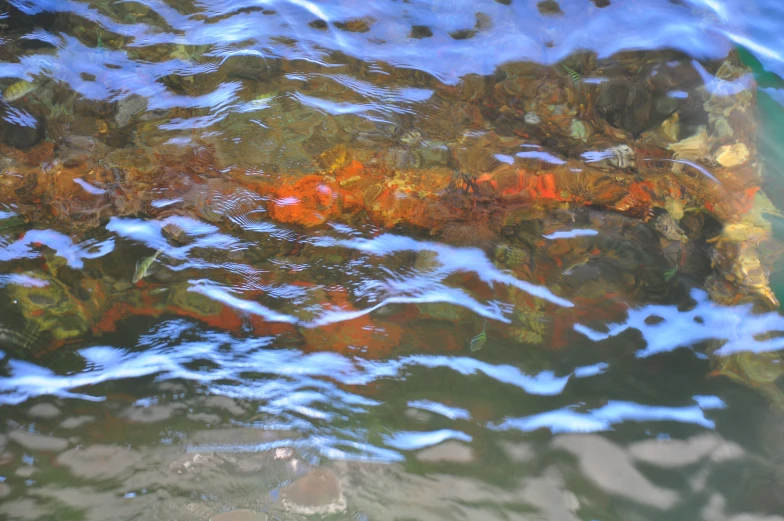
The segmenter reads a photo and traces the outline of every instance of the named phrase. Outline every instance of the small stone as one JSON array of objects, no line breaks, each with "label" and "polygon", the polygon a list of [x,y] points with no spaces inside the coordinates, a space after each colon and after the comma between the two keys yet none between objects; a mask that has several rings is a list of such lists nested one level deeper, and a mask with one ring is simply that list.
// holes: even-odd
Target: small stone
[{"label": "small stone", "polygon": [[26,432],[17,430],[7,434],[9,438],[25,448],[29,450],[38,451],[53,451],[58,452],[68,448],[68,442],[66,439]]},{"label": "small stone", "polygon": [[51,516],[51,512],[40,502],[32,499],[26,498],[5,502],[0,506],[0,519],[20,519],[29,520],[42,519]]},{"label": "small stone", "polygon": [[523,119],[526,124],[533,125],[540,124],[541,120],[538,115],[532,112],[530,112],[525,114]]},{"label": "small stone", "polygon": [[213,516],[208,521],[265,521],[269,518],[265,514],[245,509],[241,509],[228,512],[224,512]]},{"label": "small stone", "polygon": [[80,416],[68,418],[61,422],[59,426],[60,428],[69,429],[74,429],[91,422],[95,420],[93,416],[83,415],[85,416]]},{"label": "small stone", "polygon": [[713,132],[715,136],[719,139],[724,139],[732,137],[734,135],[734,131],[727,120],[723,117],[718,119],[714,123],[713,128]]},{"label": "small stone", "polygon": [[441,462],[464,463],[472,462],[475,459],[473,451],[470,447],[462,443],[452,441],[448,441],[421,451],[417,454],[417,459],[424,462]]},{"label": "small stone", "polygon": [[221,422],[221,418],[217,414],[203,413],[192,413],[187,416],[189,420],[200,422],[212,425],[218,424]]},{"label": "small stone", "polygon": [[0,482],[0,499],[7,497],[10,494],[11,490],[10,486],[4,482]]},{"label": "small stone", "polygon": [[540,13],[544,15],[562,15],[564,14],[559,5],[555,0],[545,0],[537,3],[537,7]]},{"label": "small stone", "polygon": [[408,418],[417,421],[421,423],[425,423],[429,421],[433,418],[433,415],[419,409],[413,408],[408,408],[404,411],[404,415]]},{"label": "small stone", "polygon": [[274,454],[274,459],[286,459],[291,458],[294,454],[293,450],[287,447],[282,447],[280,448],[276,448]]},{"label": "small stone", "polygon": [[680,127],[679,114],[675,113],[669,118],[664,121],[661,125],[661,129],[663,134],[668,140],[672,142],[676,142],[680,134]]},{"label": "small stone", "polygon": [[684,208],[682,203],[680,200],[673,198],[667,198],[665,201],[665,208],[669,214],[676,223],[680,221],[683,217],[684,213]]},{"label": "small stone", "polygon": [[204,400],[205,406],[219,408],[227,411],[235,416],[239,416],[245,413],[245,409],[240,406],[237,401],[231,398],[223,396],[210,396]]},{"label": "small stone", "polygon": [[339,478],[331,469],[318,467],[311,470],[305,475],[283,489],[281,495],[285,507],[293,512],[306,515],[335,513],[346,509],[346,501],[342,494]]},{"label": "small stone", "polygon": [[536,459],[536,450],[530,444],[524,443],[502,442],[501,447],[504,451],[510,460],[516,463],[527,463]]},{"label": "small stone", "polygon": [[201,472],[206,469],[214,469],[227,462],[218,455],[214,453],[210,454],[194,453],[189,453],[181,456],[174,461],[169,466],[169,470],[178,474]]},{"label": "small stone", "polygon": [[115,114],[114,118],[117,125],[120,128],[127,126],[136,115],[147,110],[147,99],[138,95],[131,95],[117,102],[115,109]]},{"label": "small stone", "polygon": [[586,140],[590,135],[590,130],[589,126],[585,123],[579,120],[573,120],[570,126],[570,134],[573,138],[582,140]]},{"label": "small stone", "polygon": [[745,144],[741,143],[737,143],[733,145],[726,145],[718,148],[715,153],[714,156],[715,161],[722,166],[729,168],[743,164],[749,157],[749,151]]},{"label": "small stone", "polygon": [[28,410],[28,415],[33,417],[42,418],[53,418],[61,414],[61,411],[54,405],[50,403],[40,403],[35,405]]},{"label": "small stone", "polygon": [[256,473],[265,470],[267,467],[268,461],[267,457],[253,454],[251,455],[242,455],[242,457],[238,458],[231,462],[234,471],[239,474],[244,474],[244,475]]},{"label": "small stone", "polygon": [[143,423],[153,423],[165,420],[169,418],[178,410],[187,408],[186,404],[178,403],[173,404],[144,406],[130,406],[121,412],[121,416],[127,418],[132,421]]},{"label": "small stone", "polygon": [[0,467],[4,466],[9,465],[14,461],[14,456],[10,452],[4,451],[6,452],[0,452]]},{"label": "small stone", "polygon": [[26,479],[31,477],[35,473],[37,469],[33,467],[28,466],[26,467],[21,467],[16,470],[15,473],[16,476]]},{"label": "small stone", "polygon": [[706,127],[701,126],[697,132],[691,136],[683,139],[675,143],[668,145],[668,149],[674,152],[675,157],[679,159],[684,159],[692,161],[696,161],[701,159],[707,155],[708,147],[708,140]]},{"label": "small stone", "polygon": [[109,445],[94,445],[83,449],[78,447],[67,451],[58,457],[57,462],[61,465],[69,467],[74,476],[93,479],[102,479],[113,478],[134,467],[141,459],[141,454],[135,450]]}]

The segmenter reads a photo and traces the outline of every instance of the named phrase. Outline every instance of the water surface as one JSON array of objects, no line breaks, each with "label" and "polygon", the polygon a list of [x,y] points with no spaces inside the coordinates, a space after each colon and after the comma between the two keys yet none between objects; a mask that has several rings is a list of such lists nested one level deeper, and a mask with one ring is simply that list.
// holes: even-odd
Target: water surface
[{"label": "water surface", "polygon": [[0,518],[11,519],[134,520],[329,519],[784,520],[781,365],[784,319],[780,313],[783,187],[779,153],[782,131],[782,8],[775,0],[648,1],[583,0],[539,1],[96,1],[12,0],[3,4],[0,50],[0,418]]}]

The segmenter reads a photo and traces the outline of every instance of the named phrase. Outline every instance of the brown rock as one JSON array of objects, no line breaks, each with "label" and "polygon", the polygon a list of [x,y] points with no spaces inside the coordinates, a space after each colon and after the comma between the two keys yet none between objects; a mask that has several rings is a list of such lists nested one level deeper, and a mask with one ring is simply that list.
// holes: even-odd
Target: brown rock
[{"label": "brown rock", "polygon": [[330,468],[316,467],[283,489],[281,494],[284,504],[291,510],[304,513],[321,513],[336,512],[345,509],[345,500],[342,494],[339,478]]}]

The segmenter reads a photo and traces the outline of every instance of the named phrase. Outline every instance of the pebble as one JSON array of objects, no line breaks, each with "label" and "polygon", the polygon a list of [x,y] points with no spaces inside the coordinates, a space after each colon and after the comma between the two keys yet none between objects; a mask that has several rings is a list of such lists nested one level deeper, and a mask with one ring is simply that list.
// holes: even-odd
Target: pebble
[{"label": "pebble", "polygon": [[53,418],[61,414],[61,411],[54,405],[50,403],[40,403],[35,405],[28,410],[28,415],[33,417],[42,418]]},{"label": "pebble", "polygon": [[92,416],[84,415],[75,417],[67,418],[60,423],[59,427],[66,429],[74,429],[91,422],[96,419]]},{"label": "pebble", "polygon": [[186,404],[178,403],[164,405],[138,406],[134,405],[124,409],[120,415],[133,421],[143,423],[153,423],[165,420],[169,418],[178,410],[187,408]]},{"label": "pebble", "polygon": [[66,451],[57,458],[58,464],[68,467],[74,476],[95,479],[105,479],[115,477],[132,468],[141,461],[142,457],[140,453],[134,450],[110,445],[95,445],[85,448],[76,448]]},{"label": "pebble", "polygon": [[114,118],[117,125],[120,128],[127,126],[131,121],[134,116],[146,110],[147,108],[147,99],[138,95],[132,95],[117,102]]},{"label": "pebble", "polygon": [[474,461],[475,457],[472,449],[468,446],[462,443],[452,441],[448,441],[438,445],[422,450],[416,456],[419,461],[428,462],[441,462],[466,463]]},{"label": "pebble", "polygon": [[267,521],[268,517],[264,514],[245,509],[241,509],[222,513],[221,513],[211,517],[208,521]]},{"label": "pebble", "polygon": [[66,439],[32,433],[16,430],[8,433],[8,438],[14,441],[28,450],[39,451],[53,451],[58,452],[64,450],[68,447],[68,442]]},{"label": "pebble", "polygon": [[716,162],[725,167],[730,168],[744,163],[749,157],[749,151],[745,144],[741,143],[735,143],[737,144],[723,146],[716,150],[714,157]]},{"label": "pebble", "polygon": [[205,405],[209,407],[214,407],[226,410],[233,415],[238,416],[245,413],[245,409],[238,404],[237,401],[231,398],[223,396],[210,396],[204,400]]},{"label": "pebble", "polygon": [[540,124],[541,120],[538,115],[532,112],[530,112],[525,114],[523,119],[526,124],[533,125]]},{"label": "pebble", "polygon": [[305,515],[322,514],[329,514],[339,512],[346,509],[346,501],[343,496],[339,479],[332,469],[318,467],[311,470],[305,475],[284,488],[281,493],[284,506],[291,511]]},{"label": "pebble", "polygon": [[28,466],[24,467],[21,467],[16,470],[15,473],[16,476],[26,479],[31,477],[37,470],[36,468]]},{"label": "pebble", "polygon": [[0,507],[0,519],[23,519],[27,520],[44,519],[50,512],[44,507],[40,501],[36,501],[32,499],[25,498],[4,502]]},{"label": "pebble", "polygon": [[215,414],[205,413],[192,413],[187,416],[189,420],[200,422],[213,425],[221,423],[221,417]]}]

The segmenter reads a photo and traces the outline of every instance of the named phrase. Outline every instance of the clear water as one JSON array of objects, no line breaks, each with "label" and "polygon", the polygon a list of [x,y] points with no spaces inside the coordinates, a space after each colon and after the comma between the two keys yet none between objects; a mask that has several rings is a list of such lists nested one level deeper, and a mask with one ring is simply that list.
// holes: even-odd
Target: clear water
[{"label": "clear water", "polygon": [[781,166],[784,8],[775,0],[367,1],[111,1],[13,0],[2,3],[0,58],[0,458],[0,519],[70,520],[347,519],[358,520],[784,520],[784,405],[780,363],[784,318],[781,314],[784,171]]}]

